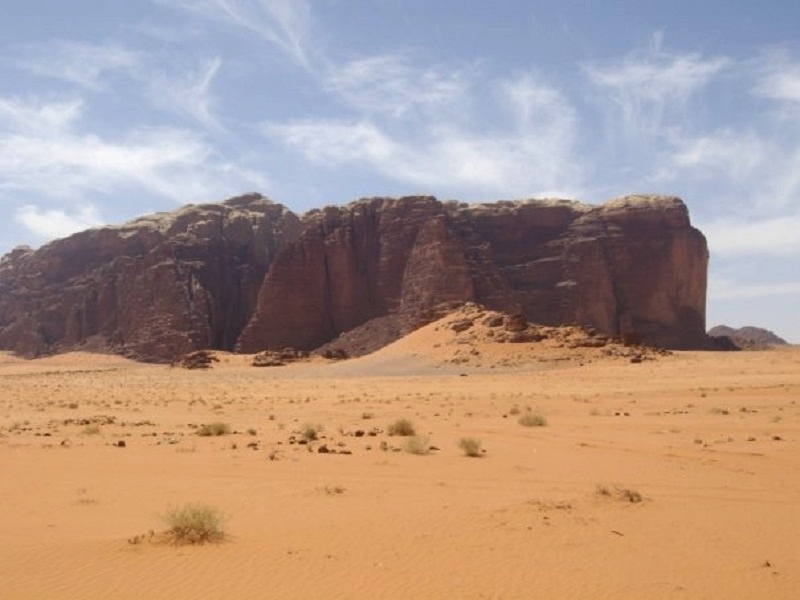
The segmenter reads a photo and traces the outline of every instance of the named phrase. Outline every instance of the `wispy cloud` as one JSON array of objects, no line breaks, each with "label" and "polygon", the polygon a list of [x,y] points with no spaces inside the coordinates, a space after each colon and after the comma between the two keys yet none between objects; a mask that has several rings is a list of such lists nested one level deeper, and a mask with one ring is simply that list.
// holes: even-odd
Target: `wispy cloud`
[{"label": "wispy cloud", "polygon": [[753,91],[756,95],[770,99],[790,103],[795,105],[800,104],[800,63],[793,61],[790,55],[784,51],[773,51],[767,53],[760,58],[758,67],[759,71],[759,80]]},{"label": "wispy cloud", "polygon": [[770,218],[762,218],[752,215],[742,218],[725,218],[713,220],[703,224],[702,228],[709,242],[713,253],[725,258],[733,258],[747,256],[800,257],[800,213]]},{"label": "wispy cloud", "polygon": [[77,207],[76,211],[69,215],[62,209],[43,209],[35,205],[28,204],[22,206],[15,211],[15,220],[40,238],[47,239],[60,238],[88,228],[101,225],[103,221],[96,207],[92,205],[84,205]]},{"label": "wispy cloud", "polygon": [[655,34],[647,48],[632,53],[620,60],[604,63],[588,63],[583,65],[583,71],[589,82],[602,94],[607,106],[613,107],[614,114],[609,115],[614,129],[618,127],[630,138],[663,135],[676,127],[680,128],[684,122],[688,100],[724,69],[730,65],[730,60],[725,57],[707,58],[695,53],[670,52],[663,48],[662,34]]},{"label": "wispy cloud", "polygon": [[399,118],[405,117],[417,110],[442,110],[454,113],[464,102],[471,83],[470,73],[463,70],[436,66],[418,67],[406,53],[381,55],[363,58],[330,68],[324,82],[325,89],[336,95],[351,107],[369,113]]},{"label": "wispy cloud", "polygon": [[754,284],[726,278],[718,278],[712,277],[709,282],[708,296],[710,300],[724,300],[773,297],[791,295],[800,297],[800,282],[764,283]]},{"label": "wispy cloud", "polygon": [[216,57],[200,65],[196,70],[186,69],[180,72],[168,72],[154,68],[140,71],[138,76],[147,87],[147,96],[151,103],[160,108],[178,113],[195,120],[204,126],[213,129],[222,129],[214,111],[214,98],[211,92],[211,86],[222,65],[222,58]]},{"label": "wispy cloud", "polygon": [[25,70],[36,75],[62,80],[88,89],[97,90],[104,88],[103,78],[113,72],[130,70],[138,65],[141,56],[117,43],[94,44],[69,40],[59,40],[44,44],[16,47],[11,54],[1,61],[15,68]]},{"label": "wispy cloud", "polygon": [[[0,199],[26,195],[40,198],[41,202],[31,203],[17,214],[18,220],[39,235],[48,230],[49,223],[61,232],[76,224],[95,223],[96,213],[84,209],[87,197],[98,194],[111,197],[122,192],[134,194],[138,191],[184,203],[191,200],[225,196],[233,189],[263,189],[268,183],[262,175],[221,159],[200,135],[185,129],[169,128],[137,128],[114,140],[81,130],[82,103],[75,101],[47,102],[0,98]],[[59,209],[38,208],[49,201],[63,203]]]},{"label": "wispy cloud", "polygon": [[307,69],[310,65],[308,39],[311,13],[309,5],[305,0],[156,0],[161,4],[186,10],[215,22],[221,19],[232,25],[252,32],[279,49],[290,57],[298,64]]}]

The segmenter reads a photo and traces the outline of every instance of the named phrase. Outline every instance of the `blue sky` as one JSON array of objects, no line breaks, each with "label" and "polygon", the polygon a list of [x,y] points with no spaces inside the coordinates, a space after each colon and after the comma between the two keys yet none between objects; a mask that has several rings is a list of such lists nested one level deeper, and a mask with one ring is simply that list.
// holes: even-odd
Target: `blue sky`
[{"label": "blue sky", "polygon": [[366,196],[425,193],[468,201],[558,196],[597,203],[622,194],[645,192],[679,195],[688,203],[693,221],[708,236],[711,252],[708,324],[760,325],[800,344],[800,85],[800,4],[786,1],[611,1],[601,2],[482,0],[5,0],[0,28],[0,243],[0,254],[21,243],[33,246],[93,225],[122,222],[140,214],[257,191],[299,212]]}]

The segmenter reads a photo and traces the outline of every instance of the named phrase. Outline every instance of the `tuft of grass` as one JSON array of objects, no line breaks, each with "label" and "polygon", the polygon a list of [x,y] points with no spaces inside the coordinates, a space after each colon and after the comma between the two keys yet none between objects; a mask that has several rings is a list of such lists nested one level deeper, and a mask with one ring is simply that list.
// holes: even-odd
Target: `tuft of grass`
[{"label": "tuft of grass", "polygon": [[542,427],[547,426],[548,423],[546,417],[540,413],[536,412],[527,412],[519,418],[518,423],[523,426],[528,427]]},{"label": "tuft of grass", "polygon": [[415,436],[415,429],[411,421],[407,419],[399,419],[388,426],[388,434],[392,436]]},{"label": "tuft of grass", "polygon": [[428,455],[430,452],[430,447],[429,438],[422,436],[411,436],[406,440],[405,447],[406,452],[417,455]]},{"label": "tuft of grass", "polygon": [[643,498],[640,492],[629,488],[622,488],[617,490],[620,498],[629,502],[633,503],[637,503],[642,502]]},{"label": "tuft of grass", "polygon": [[301,435],[305,440],[310,441],[316,441],[319,437],[319,432],[321,429],[321,427],[308,424],[304,424],[300,431]]},{"label": "tuft of grass", "polygon": [[197,435],[206,437],[209,436],[219,436],[226,435],[231,433],[231,428],[229,424],[220,422],[214,422],[209,424],[204,424],[199,427],[197,431]]},{"label": "tuft of grass", "polygon": [[641,493],[636,490],[629,488],[624,488],[617,486],[612,488],[604,484],[598,484],[596,487],[596,493],[601,496],[610,498],[615,497],[621,500],[633,503],[641,503],[644,499]]},{"label": "tuft of grass", "polygon": [[514,415],[514,416],[519,415],[521,411],[520,410],[519,406],[515,404],[509,410],[509,414]]},{"label": "tuft of grass", "polygon": [[97,424],[92,424],[87,426],[80,432],[84,435],[97,435],[101,433],[101,427]]},{"label": "tuft of grass", "polygon": [[467,457],[483,457],[482,445],[482,441],[474,438],[461,438],[458,443],[459,448],[462,450]]},{"label": "tuft of grass", "polygon": [[177,544],[190,544],[194,545],[222,541],[226,536],[224,529],[224,523],[225,519],[221,512],[210,506],[200,503],[192,503],[169,509],[162,518],[167,527],[165,535]]}]

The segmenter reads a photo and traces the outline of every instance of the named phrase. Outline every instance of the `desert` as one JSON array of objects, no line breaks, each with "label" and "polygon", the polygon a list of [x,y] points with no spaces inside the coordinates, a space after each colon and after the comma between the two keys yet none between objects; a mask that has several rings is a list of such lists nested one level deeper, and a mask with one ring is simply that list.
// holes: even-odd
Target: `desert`
[{"label": "desert", "polygon": [[[800,583],[800,451],[800,349],[790,346],[743,352],[659,351],[609,342],[587,343],[593,336],[574,328],[543,328],[530,340],[500,343],[492,311],[469,304],[369,355],[338,362],[315,356],[276,367],[254,368],[253,355],[216,351],[207,370],[143,363],[105,353],[72,352],[30,360],[7,353],[0,354],[0,496],[4,510],[0,564],[1,596],[8,598],[642,598],[796,598]],[[223,517],[224,538],[204,544],[182,544],[163,535],[169,510],[193,503],[211,506]],[[412,426],[416,436],[390,435],[400,421]]]}]

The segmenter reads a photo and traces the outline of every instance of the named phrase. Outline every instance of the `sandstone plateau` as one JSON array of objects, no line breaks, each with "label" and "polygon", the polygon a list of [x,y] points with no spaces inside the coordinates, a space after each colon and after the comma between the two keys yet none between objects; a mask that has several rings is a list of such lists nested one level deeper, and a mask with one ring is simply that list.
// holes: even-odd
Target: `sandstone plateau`
[{"label": "sandstone plateau", "polygon": [[475,302],[493,310],[520,314],[541,325],[576,324],[616,337],[673,349],[702,347],[705,343],[705,302],[708,253],[704,235],[691,225],[686,207],[679,198],[660,196],[628,196],[597,206],[564,200],[531,200],[473,204],[440,201],[432,197],[372,198],[298,215],[256,194],[140,218],[121,226],[91,229],[34,249],[17,248],[0,261],[0,348],[30,357],[81,349],[110,351],[140,360],[168,361],[199,348],[251,352],[287,347],[311,351],[351,331],[380,331],[380,343],[364,344],[368,350],[408,333],[442,303]]}]

